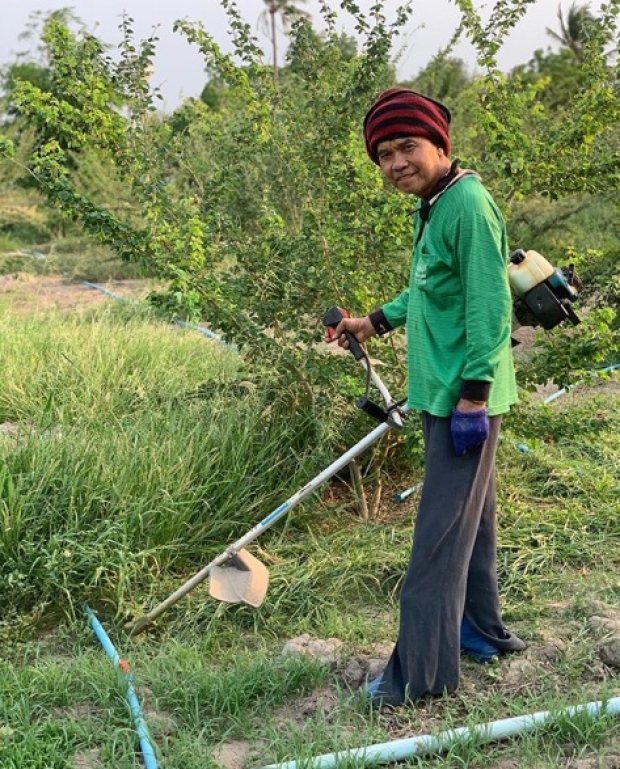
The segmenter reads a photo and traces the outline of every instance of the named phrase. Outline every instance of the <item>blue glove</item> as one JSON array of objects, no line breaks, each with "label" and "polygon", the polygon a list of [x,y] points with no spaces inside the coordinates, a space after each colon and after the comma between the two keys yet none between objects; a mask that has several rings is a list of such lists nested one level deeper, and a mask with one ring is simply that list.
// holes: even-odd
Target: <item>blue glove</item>
[{"label": "blue glove", "polygon": [[488,410],[485,408],[472,412],[463,412],[453,407],[450,426],[455,453],[458,456],[464,456],[468,451],[481,445],[485,442],[489,434],[489,425]]}]

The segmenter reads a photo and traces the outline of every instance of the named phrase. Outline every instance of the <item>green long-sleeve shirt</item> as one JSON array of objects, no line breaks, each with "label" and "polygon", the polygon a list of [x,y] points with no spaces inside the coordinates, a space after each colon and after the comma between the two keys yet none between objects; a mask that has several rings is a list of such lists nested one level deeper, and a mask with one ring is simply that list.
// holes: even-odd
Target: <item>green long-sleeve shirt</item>
[{"label": "green long-sleeve shirt", "polygon": [[[386,318],[394,328],[406,324],[408,357],[408,405],[412,408],[426,411],[436,416],[448,416],[459,399],[463,380],[477,380],[491,383],[488,404],[489,415],[504,414],[517,399],[510,335],[511,327],[511,300],[507,269],[508,256],[505,224],[501,213],[478,177],[465,176],[447,189],[432,207],[421,237],[414,247],[409,288],[382,308]],[[423,225],[417,212],[414,221],[416,234]]]}]

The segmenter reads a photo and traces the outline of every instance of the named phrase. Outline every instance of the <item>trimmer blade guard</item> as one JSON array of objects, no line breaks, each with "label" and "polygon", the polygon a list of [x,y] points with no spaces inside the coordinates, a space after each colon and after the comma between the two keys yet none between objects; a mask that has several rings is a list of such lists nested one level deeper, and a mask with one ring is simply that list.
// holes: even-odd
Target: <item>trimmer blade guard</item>
[{"label": "trimmer blade guard", "polygon": [[217,600],[230,604],[244,603],[254,607],[260,606],[263,602],[268,589],[269,575],[267,568],[246,550],[242,549],[224,565],[213,567],[209,574],[209,591],[211,596]]}]

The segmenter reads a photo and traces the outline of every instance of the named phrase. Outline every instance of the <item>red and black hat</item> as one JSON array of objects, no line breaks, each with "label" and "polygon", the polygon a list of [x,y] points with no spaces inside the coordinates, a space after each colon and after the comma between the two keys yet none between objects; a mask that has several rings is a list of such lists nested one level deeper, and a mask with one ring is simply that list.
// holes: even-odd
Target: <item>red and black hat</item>
[{"label": "red and black hat", "polygon": [[451,114],[446,106],[435,100],[411,90],[397,87],[383,92],[370,108],[364,120],[364,136],[368,155],[378,165],[377,146],[381,141],[406,136],[421,136],[428,139],[439,147],[443,148],[446,154],[450,153],[449,125],[451,120]]}]

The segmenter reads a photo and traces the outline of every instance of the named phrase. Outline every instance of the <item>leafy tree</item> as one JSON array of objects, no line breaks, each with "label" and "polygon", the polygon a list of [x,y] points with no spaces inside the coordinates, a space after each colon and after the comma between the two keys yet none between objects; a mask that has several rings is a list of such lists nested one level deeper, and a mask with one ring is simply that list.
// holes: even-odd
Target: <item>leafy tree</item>
[{"label": "leafy tree", "polygon": [[473,79],[469,72],[466,64],[462,59],[445,55],[441,53],[431,58],[428,64],[411,80],[404,81],[403,85],[433,97],[447,103],[454,103],[471,84]]},{"label": "leafy tree", "polygon": [[17,54],[15,60],[0,68],[0,91],[6,119],[15,119],[16,111],[13,101],[13,93],[18,83],[23,82],[30,83],[38,89],[45,92],[50,92],[53,86],[52,79],[52,68],[44,45],[41,41],[43,30],[47,22],[53,19],[67,28],[72,27],[83,29],[83,25],[81,21],[70,8],[62,8],[49,12],[38,11],[30,15],[26,28],[19,38],[29,44],[30,48]]},{"label": "leafy tree", "polygon": [[282,75],[304,69],[304,61],[309,40],[318,50],[331,50],[333,54],[339,53],[341,61],[345,63],[350,62],[359,55],[357,42],[355,38],[343,32],[333,34],[328,36],[324,33],[320,33],[309,27],[303,42],[304,48],[298,49],[298,36],[293,36],[288,47],[286,57],[286,65],[281,71]]},{"label": "leafy tree", "polygon": [[574,96],[587,87],[588,79],[588,72],[570,50],[565,49],[558,52],[535,50],[532,61],[514,68],[511,76],[537,88],[539,99],[544,106],[553,113],[564,108],[570,110]]},{"label": "leafy tree", "polygon": [[0,86],[3,96],[2,101],[4,105],[3,110],[5,114],[5,124],[15,118],[17,111],[13,99],[13,94],[17,84],[21,82],[28,82],[41,91],[49,92],[51,88],[51,74],[49,69],[33,62],[23,61],[25,62],[14,62],[6,65],[0,71]]},{"label": "leafy tree", "polygon": [[274,84],[277,84],[278,75],[277,25],[276,20],[279,15],[284,28],[288,29],[295,20],[309,15],[306,11],[298,7],[297,3],[303,3],[307,0],[263,0],[266,7],[260,18],[266,33],[269,37],[272,51],[272,60]]},{"label": "leafy tree", "polygon": [[221,76],[214,74],[209,77],[200,95],[200,100],[206,104],[210,108],[216,110],[221,108],[228,94],[228,88],[226,83]]},{"label": "leafy tree", "polygon": [[[543,192],[554,199],[578,192],[603,193],[617,188],[620,157],[606,150],[612,139],[620,112],[620,101],[617,90],[618,64],[610,69],[605,51],[611,39],[618,45],[618,23],[620,4],[614,0],[591,27],[589,36],[583,47],[583,69],[586,86],[573,95],[570,121],[564,115],[547,109],[540,98],[545,82],[539,79],[530,84],[519,72],[507,77],[497,66],[496,56],[507,18],[493,14],[486,28],[466,0],[456,0],[462,9],[466,32],[476,44],[478,64],[483,73],[476,81],[477,99],[471,101],[473,134],[470,141],[481,153],[480,167],[495,186],[499,200],[510,201]],[[524,13],[530,0],[513,0],[517,11]],[[512,24],[520,17],[514,13],[509,17]],[[506,6],[502,1],[495,8]]]},{"label": "leafy tree", "polygon": [[[158,117],[143,77],[154,47],[139,48],[128,35],[116,62],[85,36],[71,36],[63,26],[51,22],[44,32],[57,89],[51,96],[24,84],[16,90],[16,103],[23,118],[54,129],[30,157],[30,165],[49,200],[128,260],[139,260],[169,285],[158,299],[172,314],[204,319],[235,341],[266,375],[288,377],[303,391],[316,394],[315,385],[333,381],[333,369],[347,363],[326,362],[316,346],[318,317],[334,301],[359,313],[375,307],[405,284],[411,245],[410,219],[413,202],[386,189],[378,172],[366,158],[360,129],[362,118],[374,95],[394,82],[390,55],[394,38],[408,16],[404,8],[389,25],[378,3],[369,22],[351,0],[342,0],[343,8],[352,14],[362,41],[358,55],[348,60],[338,45],[333,13],[325,11],[325,45],[316,46],[316,34],[307,19],[299,18],[290,28],[295,70],[275,89],[272,69],[263,65],[263,52],[231,2],[226,2],[236,52],[227,56],[201,26],[178,22],[177,28],[200,49],[212,74],[226,83],[227,95],[216,111],[198,99],[187,105],[186,128],[176,134],[169,122]],[[520,200],[535,193],[551,200],[575,194],[612,194],[620,183],[620,153],[611,151],[620,114],[615,69],[610,69],[603,51],[611,38],[617,41],[618,0],[611,3],[594,25],[583,47],[584,87],[573,97],[570,122],[540,100],[544,82],[501,73],[496,58],[503,38],[524,13],[532,0],[499,0],[485,24],[466,0],[456,0],[462,15],[462,30],[475,45],[481,74],[463,87],[458,96],[458,112],[468,116],[454,136],[455,152],[480,171],[508,215]],[[114,167],[136,203],[133,212],[116,211],[79,187],[71,167],[72,158],[94,144]],[[111,83],[126,107],[120,111],[108,96]],[[610,342],[598,329],[599,353]],[[391,354],[389,346],[377,341],[382,356]],[[77,89],[75,75],[79,62],[81,79]]]},{"label": "leafy tree", "polygon": [[557,14],[560,28],[559,32],[546,27],[547,34],[571,52],[579,60],[583,60],[583,46],[588,37],[590,30],[597,20],[591,13],[587,4],[580,4],[573,2],[564,16],[560,3]]}]

